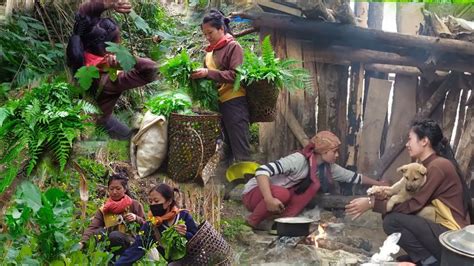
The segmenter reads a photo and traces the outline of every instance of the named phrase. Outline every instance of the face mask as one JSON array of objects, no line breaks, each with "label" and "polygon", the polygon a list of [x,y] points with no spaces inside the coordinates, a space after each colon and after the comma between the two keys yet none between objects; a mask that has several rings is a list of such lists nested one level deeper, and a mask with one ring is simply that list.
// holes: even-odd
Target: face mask
[{"label": "face mask", "polygon": [[162,216],[167,213],[165,208],[164,210],[163,203],[159,204],[150,205],[150,209],[154,217],[155,216]]}]

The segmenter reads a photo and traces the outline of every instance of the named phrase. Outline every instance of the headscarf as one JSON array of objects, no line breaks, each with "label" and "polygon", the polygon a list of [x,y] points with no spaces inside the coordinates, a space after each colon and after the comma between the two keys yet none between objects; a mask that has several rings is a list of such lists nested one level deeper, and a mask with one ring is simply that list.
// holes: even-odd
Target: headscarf
[{"label": "headscarf", "polygon": [[326,153],[328,151],[339,148],[341,144],[341,142],[337,136],[333,133],[329,131],[320,131],[311,139],[311,143],[314,144],[314,151],[320,154]]}]

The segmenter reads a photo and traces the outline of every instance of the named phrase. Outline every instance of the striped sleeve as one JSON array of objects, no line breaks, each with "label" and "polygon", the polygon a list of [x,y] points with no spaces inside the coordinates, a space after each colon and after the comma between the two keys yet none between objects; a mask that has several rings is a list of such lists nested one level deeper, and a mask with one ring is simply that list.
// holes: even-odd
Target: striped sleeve
[{"label": "striped sleeve", "polygon": [[256,176],[261,175],[269,176],[268,177],[281,174],[290,175],[294,174],[300,171],[307,165],[305,163],[306,159],[302,154],[298,153],[294,153],[287,156],[261,166],[256,170]]},{"label": "striped sleeve", "polygon": [[361,184],[362,180],[362,174],[354,172],[350,170],[344,168],[334,163],[335,164],[331,164],[331,172],[332,176],[335,181],[348,183],[357,184]]}]

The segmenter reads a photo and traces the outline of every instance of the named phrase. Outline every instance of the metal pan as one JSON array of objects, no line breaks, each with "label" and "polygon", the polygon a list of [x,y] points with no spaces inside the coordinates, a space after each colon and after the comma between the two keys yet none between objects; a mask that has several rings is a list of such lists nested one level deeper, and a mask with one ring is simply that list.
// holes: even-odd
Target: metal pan
[{"label": "metal pan", "polygon": [[276,224],[277,234],[279,236],[288,236],[293,237],[304,236],[308,236],[310,233],[310,225],[315,221],[311,219],[304,217],[285,217],[283,218],[278,218],[274,220]]}]

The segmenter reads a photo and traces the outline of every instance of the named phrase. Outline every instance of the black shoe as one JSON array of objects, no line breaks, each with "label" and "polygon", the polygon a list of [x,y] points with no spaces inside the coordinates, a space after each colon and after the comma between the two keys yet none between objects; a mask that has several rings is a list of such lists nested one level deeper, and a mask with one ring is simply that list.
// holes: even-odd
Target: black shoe
[{"label": "black shoe", "polygon": [[120,122],[117,118],[116,118],[112,116],[104,122],[99,124],[101,126],[105,129],[110,137],[110,138],[120,140],[127,140],[131,138],[132,133],[129,127]]}]

